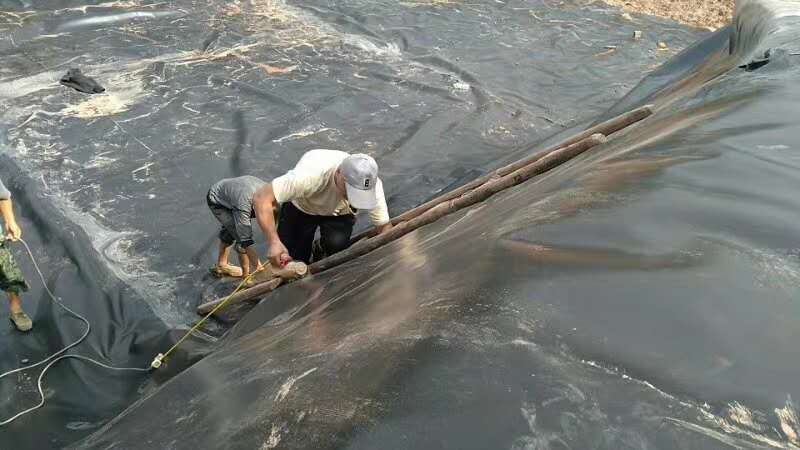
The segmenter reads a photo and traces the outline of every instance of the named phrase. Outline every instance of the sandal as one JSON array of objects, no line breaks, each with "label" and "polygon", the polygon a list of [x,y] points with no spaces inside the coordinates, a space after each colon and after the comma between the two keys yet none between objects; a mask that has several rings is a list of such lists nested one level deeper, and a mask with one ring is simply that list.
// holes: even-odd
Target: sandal
[{"label": "sandal", "polygon": [[31,318],[23,311],[11,313],[10,317],[9,317],[19,331],[24,332],[29,331],[32,327],[33,324]]},{"label": "sandal", "polygon": [[215,266],[210,269],[211,274],[218,278],[226,277],[241,278],[242,276],[242,271],[241,267],[236,266],[228,264],[220,266]]}]

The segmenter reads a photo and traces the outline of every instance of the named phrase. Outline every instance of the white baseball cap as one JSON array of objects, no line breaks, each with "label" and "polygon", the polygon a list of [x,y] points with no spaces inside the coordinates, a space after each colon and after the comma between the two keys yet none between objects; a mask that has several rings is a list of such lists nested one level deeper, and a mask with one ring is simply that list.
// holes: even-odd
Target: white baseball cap
[{"label": "white baseball cap", "polygon": [[345,180],[346,190],[349,203],[355,208],[370,210],[376,208],[378,201],[375,190],[378,179],[378,167],[376,161],[371,157],[365,154],[351,154],[340,165],[340,170]]}]

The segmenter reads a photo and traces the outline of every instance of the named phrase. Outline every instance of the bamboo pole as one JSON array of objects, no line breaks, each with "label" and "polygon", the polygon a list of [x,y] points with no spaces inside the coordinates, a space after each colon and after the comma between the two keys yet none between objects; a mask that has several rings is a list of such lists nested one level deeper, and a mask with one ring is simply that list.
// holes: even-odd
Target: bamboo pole
[{"label": "bamboo pole", "polygon": [[245,289],[234,294],[228,298],[219,299],[199,305],[196,310],[199,315],[205,315],[209,313],[220,304],[227,300],[226,306],[257,298],[277,288],[284,281],[280,278],[275,278],[265,282],[261,283],[247,289]]},{"label": "bamboo pole", "polygon": [[[495,170],[464,185],[403,213],[391,220],[392,224],[396,225],[410,220],[440,204],[458,197],[480,186],[494,178],[505,176],[542,158],[553,152],[583,140],[594,134],[601,134],[608,136],[644,119],[653,114],[653,105],[646,105],[615,117],[609,120],[596,125],[557,144],[547,149]],[[352,243],[374,236],[377,232],[377,228],[371,228],[353,238]]]},{"label": "bamboo pole", "polygon": [[551,152],[540,159],[505,176],[493,179],[481,186],[466,193],[455,199],[439,204],[408,221],[402,222],[388,231],[377,236],[355,243],[349,248],[326,258],[309,266],[309,273],[315,274],[339,265],[366,254],[423,226],[431,223],[447,215],[483,201],[497,193],[526,181],[535,176],[550,170],[574,158],[589,149],[605,142],[607,138],[601,134],[595,134],[590,137],[561,149]]},{"label": "bamboo pole", "polygon": [[266,263],[262,269],[253,275],[252,280],[252,284],[257,284],[276,278],[280,278],[286,281],[292,281],[304,277],[308,272],[308,267],[304,262],[298,261],[291,261],[288,264],[281,268],[273,268],[270,263]]},{"label": "bamboo pole", "polygon": [[[251,281],[254,286],[246,290],[253,294],[262,295],[275,289],[283,282],[290,282],[302,278],[308,274],[308,267],[305,263],[298,261],[293,261],[281,268],[274,268],[268,263],[252,276]],[[205,303],[197,307],[197,313],[201,315],[205,315],[212,311],[218,305],[227,300],[223,299],[217,300]],[[244,301],[254,297],[240,295],[244,290],[231,296],[227,301],[226,306]]]}]

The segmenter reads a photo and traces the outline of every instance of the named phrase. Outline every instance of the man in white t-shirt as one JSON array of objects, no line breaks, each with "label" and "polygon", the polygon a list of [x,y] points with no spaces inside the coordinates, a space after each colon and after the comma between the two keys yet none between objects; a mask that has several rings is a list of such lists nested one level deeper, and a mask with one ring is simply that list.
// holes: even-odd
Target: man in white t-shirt
[{"label": "man in white t-shirt", "polygon": [[[295,168],[261,187],[254,195],[253,204],[255,215],[269,245],[268,257],[273,266],[279,267],[294,259],[309,263],[311,259],[313,241],[318,228],[321,236],[320,243],[325,256],[344,250],[349,246],[357,210],[368,210],[371,221],[382,233],[392,228],[381,181],[378,177],[378,166],[373,158],[364,154],[350,154],[341,151],[318,149],[309,151],[302,156]],[[276,227],[275,214],[280,204],[279,220]]]}]

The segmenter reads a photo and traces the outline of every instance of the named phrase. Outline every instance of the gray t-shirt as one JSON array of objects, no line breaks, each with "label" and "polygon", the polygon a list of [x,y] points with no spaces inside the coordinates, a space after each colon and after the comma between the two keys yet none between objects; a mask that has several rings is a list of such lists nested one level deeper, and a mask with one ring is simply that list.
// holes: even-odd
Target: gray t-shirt
[{"label": "gray t-shirt", "polygon": [[2,182],[1,178],[0,181],[0,200],[8,200],[11,198],[11,194]]},{"label": "gray t-shirt", "polygon": [[251,220],[253,208],[252,201],[256,191],[266,184],[263,180],[253,176],[242,176],[238,177],[220,180],[211,187],[208,194],[209,201],[230,210],[233,217],[237,237],[240,242],[245,242],[252,241],[252,233]]}]

